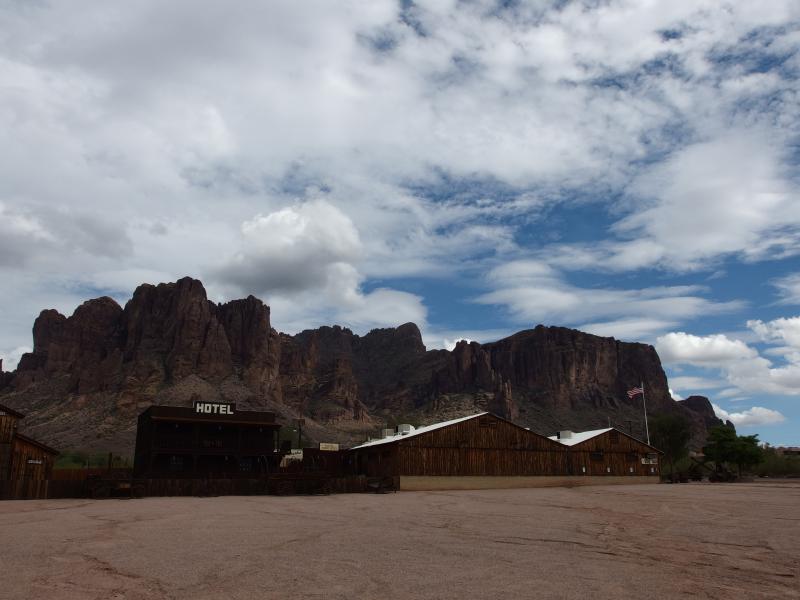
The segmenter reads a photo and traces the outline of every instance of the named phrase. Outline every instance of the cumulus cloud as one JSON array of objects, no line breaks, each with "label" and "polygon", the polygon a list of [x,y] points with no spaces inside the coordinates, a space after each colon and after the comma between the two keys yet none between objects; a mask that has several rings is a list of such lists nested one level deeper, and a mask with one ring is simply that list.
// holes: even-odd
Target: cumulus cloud
[{"label": "cumulus cloud", "polygon": [[665,363],[686,364],[701,366],[727,366],[734,362],[758,358],[758,352],[739,340],[729,339],[725,334],[717,334],[706,336],[698,336],[682,332],[672,332],[658,338],[656,342],[656,348],[661,358]]},{"label": "cumulus cloud", "polygon": [[277,323],[285,323],[292,329],[298,329],[298,320],[328,317],[358,330],[413,321],[421,325],[426,324],[426,311],[420,297],[406,292],[380,287],[366,293],[361,289],[365,277],[359,273],[358,265],[363,258],[363,248],[358,231],[349,217],[325,200],[318,199],[288,206],[267,214],[261,214],[241,224],[242,249],[212,273],[215,280],[235,287],[239,293],[251,293],[269,298]]},{"label": "cumulus cloud", "polygon": [[[763,341],[784,343],[789,347],[782,350],[787,354],[791,354],[796,352],[800,352],[800,317],[791,317],[789,318],[781,318],[766,322],[759,320],[751,320],[747,322],[747,326],[759,336]],[[799,358],[796,362],[800,362]]]},{"label": "cumulus cloud", "polygon": [[[754,393],[782,395],[800,395],[800,362],[794,361],[797,357],[792,351],[783,356],[791,361],[778,365],[760,355],[758,351],[737,339],[732,339],[724,334],[714,334],[706,336],[697,336],[681,332],[673,332],[657,338],[656,348],[663,362],[674,366],[689,365],[697,367],[719,369],[727,383],[735,387],[723,392],[724,397]],[[778,335],[773,332],[780,329],[780,319],[776,324],[750,324],[755,330],[763,329],[765,334]]]},{"label": "cumulus cloud", "polygon": [[775,410],[763,407],[755,406],[749,409],[738,412],[727,412],[716,404],[712,404],[715,413],[721,420],[730,421],[736,426],[747,427],[752,426],[769,425],[781,423],[786,420],[783,414]]},{"label": "cumulus cloud", "polygon": [[216,278],[237,286],[243,290],[274,293],[296,292],[322,288],[333,285],[338,281],[351,285],[352,273],[343,273],[343,265],[349,265],[361,258],[362,246],[358,233],[351,220],[341,211],[322,199],[284,208],[265,215],[261,214],[241,224],[243,248],[217,271]]}]

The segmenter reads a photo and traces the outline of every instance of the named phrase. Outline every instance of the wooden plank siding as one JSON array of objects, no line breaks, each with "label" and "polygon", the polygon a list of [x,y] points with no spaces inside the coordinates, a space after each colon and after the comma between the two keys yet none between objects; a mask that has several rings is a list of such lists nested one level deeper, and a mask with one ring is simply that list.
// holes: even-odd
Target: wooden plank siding
[{"label": "wooden plank siding", "polygon": [[437,475],[492,476],[506,475],[510,476],[562,474],[567,468],[567,452],[562,445],[491,414],[488,414],[407,439],[398,441],[397,474],[403,476]]},{"label": "wooden plank siding", "polygon": [[16,432],[18,417],[4,410],[4,407],[0,406],[0,479],[10,479],[10,474],[13,440]]},{"label": "wooden plank siding", "polygon": [[51,477],[55,457],[57,453],[30,439],[18,434],[14,439],[9,480],[24,479],[45,480]]},{"label": "wooden plank siding", "polygon": [[412,447],[406,448],[399,446],[398,471],[402,476],[515,476],[563,474],[567,468],[567,452],[563,450],[506,450],[486,448],[430,448]]},{"label": "wooden plank siding", "polygon": [[491,414],[486,414],[434,430],[385,443],[355,449],[357,470],[369,476],[503,476],[554,475],[566,473],[569,467],[567,447]]},{"label": "wooden plank siding", "polygon": [[[660,476],[660,451],[618,430],[612,430],[570,447],[570,460],[572,474],[579,475],[644,476]],[[643,459],[649,460],[653,457],[658,464],[644,464]]]},{"label": "wooden plank siding", "polygon": [[650,464],[652,457],[658,462],[658,450],[618,430],[608,431],[571,447],[530,431],[492,414],[484,414],[422,433],[353,449],[355,471],[371,477],[487,477],[564,476],[659,476],[660,464]]},{"label": "wooden plank siding", "polygon": [[11,443],[15,433],[17,426],[18,417],[14,415],[8,414],[0,408],[0,444]]},{"label": "wooden plank siding", "polygon": [[26,479],[19,479],[15,480],[0,480],[0,500],[20,500],[43,499],[48,498],[48,491],[50,482],[46,480]]}]

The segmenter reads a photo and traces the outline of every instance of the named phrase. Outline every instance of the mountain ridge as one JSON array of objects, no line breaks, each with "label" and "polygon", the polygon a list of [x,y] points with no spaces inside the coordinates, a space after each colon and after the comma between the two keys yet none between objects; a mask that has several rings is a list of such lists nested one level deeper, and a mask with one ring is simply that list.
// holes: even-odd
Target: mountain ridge
[{"label": "mountain ridge", "polygon": [[22,356],[15,372],[0,374],[0,402],[29,414],[23,423],[32,435],[59,447],[131,452],[137,415],[153,403],[183,405],[197,399],[237,402],[243,409],[273,409],[284,421],[299,417],[307,418],[306,432],[311,440],[353,443],[386,422],[402,419],[428,423],[481,410],[490,410],[541,433],[606,426],[609,422],[643,438],[641,399],[628,399],[626,390],[644,381],[651,413],[681,413],[691,421],[696,446],[716,419],[707,398],[678,403],[671,398],[658,355],[652,346],[596,336],[568,328],[539,326],[490,343],[459,341],[453,350],[428,350],[415,323],[376,329],[360,336],[341,326],[325,326],[289,335],[271,328],[269,307],[254,296],[219,304],[209,301],[201,281],[187,277],[172,283],[139,285],[123,308],[108,296],[85,301],[69,318],[51,309],[43,310],[33,324],[33,351]]}]

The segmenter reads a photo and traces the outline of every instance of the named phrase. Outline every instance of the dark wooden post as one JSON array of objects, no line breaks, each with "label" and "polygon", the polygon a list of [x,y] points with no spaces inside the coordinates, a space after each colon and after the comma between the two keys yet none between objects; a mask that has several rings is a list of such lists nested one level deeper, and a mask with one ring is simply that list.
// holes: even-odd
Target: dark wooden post
[{"label": "dark wooden post", "polygon": [[302,448],[302,426],[303,426],[305,422],[304,418],[298,418],[294,420],[298,429],[298,448]]}]

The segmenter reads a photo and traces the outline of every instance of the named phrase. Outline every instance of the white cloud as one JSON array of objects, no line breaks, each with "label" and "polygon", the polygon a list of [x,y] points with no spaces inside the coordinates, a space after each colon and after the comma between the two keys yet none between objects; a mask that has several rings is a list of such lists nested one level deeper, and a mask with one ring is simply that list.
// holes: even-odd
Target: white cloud
[{"label": "white cloud", "polygon": [[[403,4],[390,0],[337,4],[314,2],[197,8],[189,1],[113,3],[86,0],[79,10],[61,3],[16,5],[0,12],[0,117],[0,265],[6,285],[0,292],[3,348],[28,343],[30,322],[42,306],[65,306],[110,284],[120,295],[132,291],[136,277],[171,279],[187,274],[204,278],[211,296],[222,299],[233,289],[267,289],[275,318],[309,326],[339,316],[361,323],[424,316],[422,299],[375,280],[397,277],[479,278],[487,265],[532,255],[549,239],[542,227],[533,241],[517,234],[521,225],[546,217],[548,208],[583,190],[596,201],[624,196],[628,199],[609,207],[620,223],[611,240],[563,249],[581,260],[551,263],[559,268],[632,269],[642,266],[693,267],[727,253],[752,259],[794,251],[797,212],[791,202],[796,189],[784,172],[784,150],[798,130],[795,82],[776,72],[753,74],[747,57],[794,50],[798,3],[741,1],[721,7],[713,0],[680,0],[660,6],[619,1],[551,5],[524,3],[505,9],[489,2]],[[735,305],[704,299],[702,290],[670,286],[647,291],[621,289],[620,283],[593,290],[571,285],[555,272],[542,288],[504,283],[483,299],[507,306],[518,319],[565,320],[622,337],[650,336],[696,315],[735,309]],[[304,217],[302,200],[324,198],[340,230]],[[687,198],[698,221],[686,223]],[[228,258],[228,271],[208,271]],[[629,303],[632,314],[613,308]]]},{"label": "white cloud", "polygon": [[662,361],[666,363],[724,367],[738,361],[757,358],[758,354],[756,350],[749,347],[739,340],[733,340],[722,334],[717,334],[706,336],[698,336],[682,332],[672,332],[658,338],[656,342],[656,348]]},{"label": "white cloud", "polygon": [[784,318],[775,319],[766,323],[760,320],[751,320],[747,322],[747,326],[759,336],[763,341],[772,342],[782,342],[789,345],[782,350],[788,355],[794,352],[800,352],[800,316],[796,317]]},{"label": "white cloud", "polygon": [[776,424],[784,422],[787,419],[778,411],[763,407],[755,406],[749,409],[739,412],[727,412],[719,406],[712,403],[715,414],[722,420],[729,420],[737,427],[741,426],[744,427]]},{"label": "white cloud", "polygon": [[[687,286],[657,287],[646,289],[582,288],[568,283],[551,266],[536,260],[516,260],[499,266],[490,271],[486,282],[496,289],[478,297],[475,301],[482,304],[505,305],[517,321],[530,323],[549,322],[578,325],[600,335],[614,335],[628,339],[663,331],[683,320],[701,314],[723,313],[741,308],[740,302],[717,303],[697,295],[703,288]],[[585,322],[597,318],[612,320],[601,322]]]},{"label": "white cloud", "polygon": [[352,274],[343,272],[343,265],[351,265],[359,260],[362,250],[359,234],[349,217],[337,208],[322,199],[280,209],[265,215],[258,215],[242,224],[243,249],[218,269],[216,278],[237,286],[244,291],[264,293],[298,292],[335,286],[339,282],[349,289],[352,285]]},{"label": "white cloud", "polygon": [[778,290],[781,304],[790,304],[795,305],[800,304],[800,273],[794,273],[778,279],[773,282],[773,283]]},{"label": "white cloud", "polygon": [[361,332],[372,327],[395,325],[412,321],[423,327],[426,323],[426,310],[419,296],[405,292],[380,287],[365,294],[362,288],[364,278],[357,269],[363,257],[363,249],[359,234],[349,217],[333,205],[323,200],[313,200],[284,208],[246,221],[242,226],[242,249],[216,271],[217,279],[236,287],[239,293],[252,293],[267,298],[272,305],[275,321],[293,331],[311,325],[315,319],[330,319]]},{"label": "white cloud", "polygon": [[781,149],[765,137],[745,132],[727,134],[711,141],[688,146],[636,179],[630,191],[639,196],[652,198],[653,205],[636,211],[616,224],[618,233],[642,238],[621,245],[612,257],[623,269],[662,263],[673,268],[688,269],[725,255],[737,253],[751,260],[777,254],[796,253],[800,248],[800,205],[797,194],[783,175]]},{"label": "white cloud", "polygon": [[[719,369],[735,391],[725,390],[720,397],[743,396],[752,393],[783,395],[800,395],[800,362],[789,362],[777,366],[759,354],[757,350],[737,339],[731,339],[722,333],[705,336],[697,336],[681,332],[673,332],[657,338],[656,348],[664,364],[681,365],[692,365],[698,367]],[[750,324],[756,330],[761,329],[764,336],[777,335],[776,331],[785,331],[780,328],[783,318],[766,324],[760,322]],[[788,354],[784,358],[795,359],[795,354]]]},{"label": "white cloud", "polygon": [[607,337],[615,337],[619,339],[637,341],[647,339],[676,325],[679,320],[666,320],[643,317],[636,319],[620,319],[606,322],[586,323],[578,325],[578,329],[595,335]]},{"label": "white cloud", "polygon": [[[592,244],[556,244],[541,251],[541,256],[551,264],[567,269],[594,269],[610,271],[627,271],[657,266],[674,272],[711,268],[722,256],[735,255],[746,261],[791,256],[800,252],[800,193],[787,172],[785,151],[762,132],[740,131],[709,134],[711,139],[683,147],[665,160],[638,174],[627,188],[629,214],[616,222],[612,228],[617,237]],[[799,280],[789,277],[776,282],[786,302],[792,297]]]},{"label": "white cloud", "polygon": [[698,390],[718,389],[725,386],[727,382],[714,379],[695,376],[679,376],[670,378],[670,385],[675,389],[691,394]]},{"label": "white cloud", "polygon": [[727,388],[713,394],[717,398],[728,399],[731,401],[739,401],[745,399],[741,397],[742,391],[736,388]]},{"label": "white cloud", "polygon": [[27,346],[20,346],[5,352],[0,352],[0,359],[2,362],[2,370],[7,371],[11,371],[15,370],[18,363],[23,354],[32,351],[32,348]]}]

